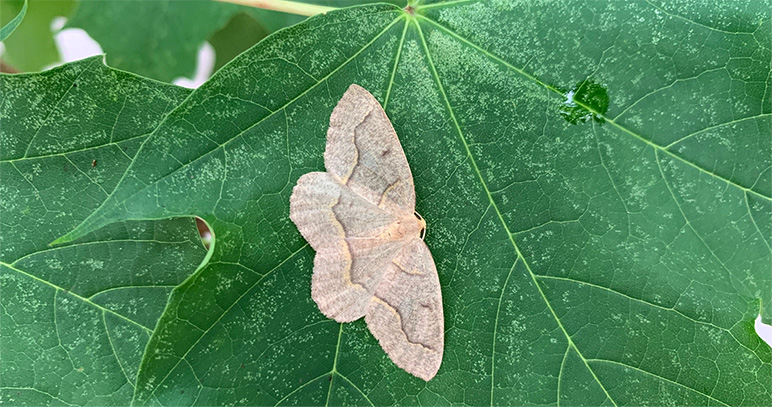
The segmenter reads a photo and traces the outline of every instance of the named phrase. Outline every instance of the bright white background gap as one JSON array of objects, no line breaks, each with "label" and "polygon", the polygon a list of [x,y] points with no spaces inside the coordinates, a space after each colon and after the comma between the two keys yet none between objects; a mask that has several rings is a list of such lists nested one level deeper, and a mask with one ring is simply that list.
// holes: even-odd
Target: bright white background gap
[{"label": "bright white background gap", "polygon": [[[51,25],[51,30],[55,33],[55,40],[62,59],[60,63],[52,65],[51,67],[64,63],[79,60],[91,56],[103,54],[102,47],[82,29],[74,28],[62,29],[66,22],[66,18],[59,17],[54,19]],[[191,88],[197,88],[211,76],[215,61],[215,51],[209,43],[204,42],[198,51],[196,71],[193,78],[179,77],[172,82],[176,85]],[[755,329],[757,333],[766,343],[772,347],[772,326],[761,323],[760,315],[755,322]],[[5,51],[0,41],[0,56]]]},{"label": "bright white background gap", "polygon": [[[102,47],[83,30],[78,28],[70,28],[62,30],[66,22],[66,18],[62,17],[56,17],[51,24],[51,30],[55,33],[55,38],[56,44],[62,58],[61,63],[70,62],[92,56],[103,54]],[[193,78],[180,77],[173,80],[173,84],[189,88],[197,88],[202,84],[211,76],[215,62],[215,53],[213,48],[208,42],[204,42],[198,51],[196,71]],[[59,65],[58,63],[51,66]]]}]

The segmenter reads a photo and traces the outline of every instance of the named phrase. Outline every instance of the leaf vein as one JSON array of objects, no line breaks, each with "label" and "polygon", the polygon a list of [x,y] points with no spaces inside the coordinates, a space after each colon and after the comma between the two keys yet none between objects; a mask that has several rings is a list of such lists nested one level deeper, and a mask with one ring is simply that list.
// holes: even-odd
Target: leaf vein
[{"label": "leaf vein", "polygon": [[606,396],[612,403],[616,407],[617,405],[593,371],[587,363],[585,358],[573,343],[572,339],[566,330],[549,302],[543,292],[534,274],[529,267],[527,262],[521,253],[514,239],[514,235],[510,231],[497,205],[492,196],[471,152],[471,151],[456,118],[433,62],[424,35],[418,22],[415,23],[419,33],[430,69],[437,83],[438,88],[444,100],[446,107],[459,136],[465,148],[467,155],[470,159],[471,164],[487,196],[491,206],[493,207],[518,257],[522,259],[524,265],[528,271],[533,282],[558,325],[564,334],[570,345],[574,346],[577,353],[585,363],[585,365],[591,374],[598,383]]},{"label": "leaf vein", "polygon": [[676,385],[683,388],[699,394],[703,396],[724,406],[730,407],[729,405],[709,395],[678,382],[634,366],[621,362],[605,359],[587,359],[587,362],[592,363],[605,363],[617,365],[627,368],[632,369],[645,374],[655,377],[659,379]]},{"label": "leaf vein", "polygon": [[289,256],[259,278],[249,287],[224,310],[216,320],[211,323],[209,327],[200,331],[202,332],[198,334],[198,338],[191,344],[183,355],[177,359],[177,361],[173,367],[169,369],[165,376],[161,379],[148,396],[148,398],[153,397],[155,392],[165,381],[182,361],[186,359],[187,356],[190,352],[210,330],[214,326],[219,323],[220,320],[250,292],[262,281],[276,270],[282,266],[307,247],[309,243],[306,243],[297,250],[289,255]]},{"label": "leaf vein", "polygon": [[668,307],[651,302],[643,299],[637,298],[611,288],[581,280],[571,278],[545,275],[535,275],[539,279],[545,279],[561,281],[583,285],[593,288],[603,290],[630,300],[665,311],[674,313],[697,324],[708,326],[728,333],[737,344],[749,351],[760,361],[764,363],[754,351],[739,341],[729,328],[723,327],[710,322],[699,320],[684,313],[676,309],[675,306]]},{"label": "leaf vein", "polygon": [[[765,195],[750,188],[739,184],[728,178],[723,177],[704,168],[668,150],[664,147],[649,140],[629,129],[588,105],[578,100],[574,100],[574,103],[602,118],[613,126],[646,144],[650,145],[657,150],[662,151],[678,160],[683,162],[708,175],[740,189],[756,195],[765,200],[772,201],[772,197]],[[564,93],[556,88],[541,81],[534,76],[513,65],[472,42],[439,23],[425,16],[417,15],[420,19],[426,21],[444,31],[453,37],[486,56],[492,60],[497,62],[541,86],[559,95],[564,96]]]},{"label": "leaf vein", "polygon": [[11,264],[0,262],[0,266],[3,266],[49,286],[59,291],[63,291],[88,304],[102,311],[110,313],[130,323],[139,327],[148,332],[153,330],[123,315],[95,303],[86,298],[65,289],[52,283],[37,277],[18,268]]},{"label": "leaf vein", "polygon": [[[329,78],[361,54],[393,27],[399,21],[404,18],[404,14],[401,14],[396,18],[361,48],[341,64],[308,88],[287,102],[279,108],[227,140],[192,160],[186,163],[182,163],[179,167],[162,176],[155,179],[149,184],[131,193],[116,204],[121,205],[134,196],[151,187],[156,186],[162,181],[188,166],[193,164],[209,156],[219,148],[223,148],[244,135],[249,130],[256,127],[273,116],[276,112],[284,110],[290,105],[304,96],[320,84],[326,83]],[[135,163],[139,152],[124,174],[115,190],[100,206],[79,225],[72,231],[61,237],[54,242],[61,243],[73,239],[73,236],[78,236],[82,228],[89,222],[96,223],[92,220],[111,199],[122,183],[126,175],[129,174]],[[145,142],[151,139],[152,134]],[[168,119],[168,115],[164,122]]]}]

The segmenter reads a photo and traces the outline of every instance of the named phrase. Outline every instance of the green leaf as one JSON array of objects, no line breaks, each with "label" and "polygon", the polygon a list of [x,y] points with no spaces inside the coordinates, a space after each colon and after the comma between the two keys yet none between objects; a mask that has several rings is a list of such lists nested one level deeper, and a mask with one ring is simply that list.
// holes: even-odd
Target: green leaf
[{"label": "green leaf", "polygon": [[154,1],[132,0],[106,0],[102,1],[81,1],[66,26],[81,28],[100,44],[107,57],[108,63],[112,66],[152,78],[168,82],[180,76],[192,77],[195,70],[197,50],[212,33],[225,25],[229,19],[240,7],[234,5],[212,1],[184,1],[164,0]]},{"label": "green leaf", "polygon": [[[214,68],[215,72],[239,54],[251,47],[271,33],[280,29],[300,22],[307,17],[253,8],[233,16],[229,22],[224,27],[209,38],[209,42],[215,50],[216,59]],[[302,3],[307,3],[323,5],[329,7],[343,7],[369,3],[386,2],[397,5],[405,4],[407,0],[391,0],[387,1],[369,0],[303,0]]]},{"label": "green leaf", "polygon": [[[133,404],[194,405],[356,404],[361,405],[770,405],[771,350],[752,330],[759,311],[767,322],[771,317],[772,133],[771,13],[763,2],[734,0],[721,3],[574,1],[540,3],[462,0],[418,5],[414,14],[386,4],[351,8],[316,17],[272,35],[230,63],[173,111],[145,142],[110,197],[75,230],[57,241],[66,242],[112,222],[194,215],[206,218],[216,237],[209,262],[174,290],[149,342],[137,376]],[[427,242],[435,258],[443,291],[446,333],[445,357],[437,377],[426,383],[393,365],[361,321],[340,325],[322,316],[309,296],[314,254],[288,219],[288,198],[299,175],[322,169],[325,136],[331,110],[350,83],[362,84],[382,102],[397,131],[414,174],[419,211],[428,222]],[[570,107],[589,115],[587,120],[571,120]]]},{"label": "green leaf", "polygon": [[23,5],[21,9],[16,16],[12,18],[9,22],[2,22],[0,25],[2,25],[2,28],[0,28],[0,41],[4,41],[18,26],[22,21],[27,11],[28,4],[27,0],[24,0]]},{"label": "green leaf", "polygon": [[75,226],[98,207],[113,190],[145,139],[171,109],[189,95],[187,90],[136,77],[104,66],[101,55],[40,74],[0,75],[0,276],[0,401],[21,405],[74,404],[125,404],[131,399],[137,371],[147,342],[165,306],[172,289],[190,275],[206,254],[191,218],[118,222],[64,246],[48,247],[49,240]]},{"label": "green leaf", "polygon": [[268,33],[264,26],[253,17],[245,13],[239,13],[232,17],[227,25],[210,37],[208,42],[211,44],[215,51],[215,60],[214,71],[217,71],[229,61],[261,40],[266,37]]},{"label": "green leaf", "polygon": [[[217,69],[270,33],[303,20],[305,17],[216,1],[202,0],[104,0],[100,1],[81,1],[67,26],[83,28],[101,45],[107,56],[108,63],[112,66],[156,79],[169,82],[178,77],[192,77],[195,71],[197,51],[204,41],[217,33],[214,44],[217,55],[216,65]],[[253,32],[254,28],[244,32],[235,30],[244,27],[245,22],[241,16],[236,22],[240,23],[236,28],[228,26],[233,18],[243,14],[251,16],[265,33],[261,35]],[[375,0],[302,0],[303,3],[316,3],[327,6],[346,6],[379,1]],[[405,0],[388,0],[404,4]]]},{"label": "green leaf", "polygon": [[296,23],[302,21],[303,17],[286,14],[278,16],[273,13],[265,18],[259,18],[263,16],[256,16],[254,12],[249,14],[242,12],[233,16],[226,26],[211,36],[208,41],[214,49],[216,58],[213,71],[216,71],[238,55],[251,47],[264,38],[273,31],[270,24],[282,19],[287,22],[281,26],[288,26]]},{"label": "green leaf", "polygon": [[[69,15],[74,5],[74,0],[29,0],[29,8],[24,19],[15,31],[14,35],[4,40],[5,52],[1,59],[15,69],[22,72],[38,71],[49,65],[60,61],[60,56],[54,40],[50,26],[55,17]],[[0,13],[3,17],[15,15],[22,6],[22,2],[14,0],[3,0],[0,4]],[[5,18],[0,18],[0,23],[6,24]]]}]

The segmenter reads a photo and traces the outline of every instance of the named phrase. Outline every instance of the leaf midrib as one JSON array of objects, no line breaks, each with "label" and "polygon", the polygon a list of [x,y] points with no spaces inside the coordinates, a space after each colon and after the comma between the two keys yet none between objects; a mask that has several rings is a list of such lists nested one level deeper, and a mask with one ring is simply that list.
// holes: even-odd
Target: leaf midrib
[{"label": "leaf midrib", "polygon": [[[470,149],[467,141],[462,132],[431,57],[425,37],[417,20],[414,20],[420,38],[427,58],[427,62],[430,67],[439,90],[445,102],[446,107],[459,136],[465,148],[467,156],[485,192],[490,204],[494,209],[497,216],[507,236],[517,255],[515,263],[510,270],[507,276],[507,281],[515,268],[517,260],[522,260],[524,265],[528,271],[532,281],[538,290],[544,302],[561,330],[564,334],[568,343],[569,348],[573,347],[582,360],[586,367],[603,391],[608,399],[616,407],[616,403],[611,397],[603,384],[597,377],[585,358],[575,344],[552,307],[525,258],[522,254],[514,239],[514,237],[504,219],[493,197]],[[494,371],[491,371],[491,407],[494,403],[493,394],[494,390],[493,381]],[[504,294],[503,288],[498,302],[502,301]],[[495,352],[492,352],[492,359],[495,359]],[[420,16],[424,19],[430,21],[427,17]]]}]

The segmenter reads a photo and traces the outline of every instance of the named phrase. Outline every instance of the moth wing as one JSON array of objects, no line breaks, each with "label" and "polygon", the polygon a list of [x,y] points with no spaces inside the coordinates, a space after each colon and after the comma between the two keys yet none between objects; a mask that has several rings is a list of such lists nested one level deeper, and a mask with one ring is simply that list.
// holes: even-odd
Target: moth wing
[{"label": "moth wing", "polygon": [[382,229],[395,221],[395,217],[354,193],[330,174],[323,172],[312,172],[302,176],[293,190],[290,200],[290,217],[305,238],[316,251],[312,281],[312,297],[323,314],[339,322],[353,321],[365,315],[369,302],[390,262],[402,246],[398,242],[384,241],[378,238]]},{"label": "moth wing", "polygon": [[444,346],[444,319],[440,286],[437,271],[430,252],[423,240],[416,238],[408,243],[389,265],[387,271],[372,298],[365,319],[369,329],[395,364],[410,373],[427,381],[434,377],[441,364]]},{"label": "moth wing", "polygon": [[393,213],[413,213],[415,206],[415,196],[413,179],[406,157],[396,134],[385,112],[377,100],[367,90],[353,83],[340,100],[331,115],[324,158],[327,171],[337,177],[346,185],[370,202]]}]

